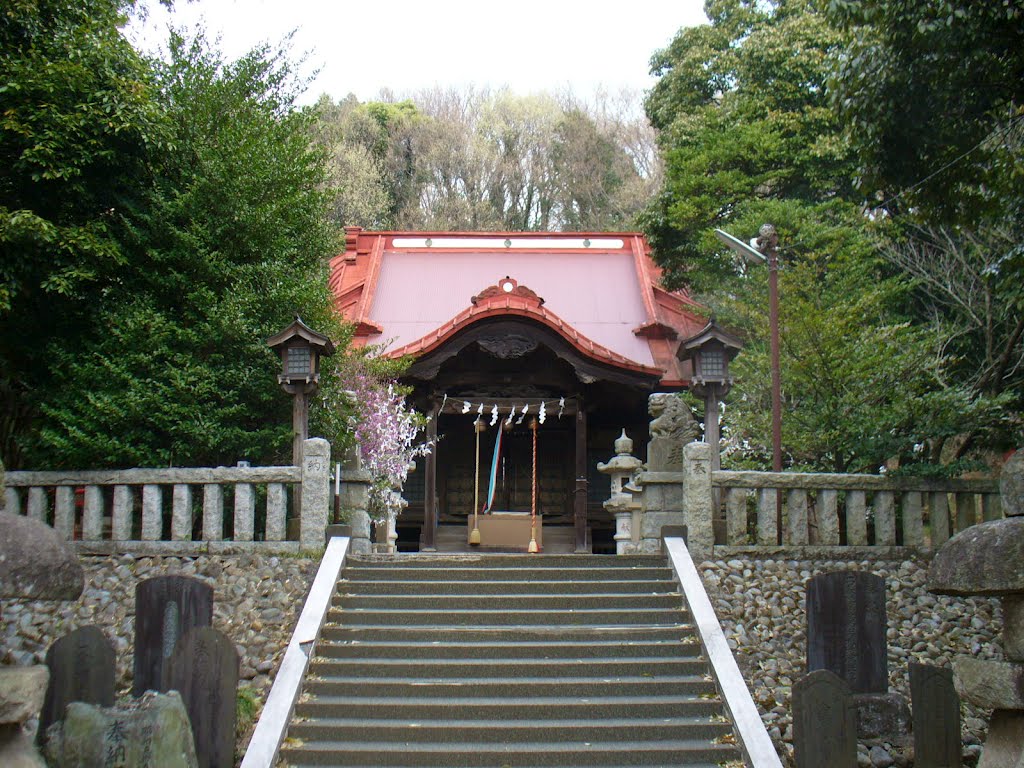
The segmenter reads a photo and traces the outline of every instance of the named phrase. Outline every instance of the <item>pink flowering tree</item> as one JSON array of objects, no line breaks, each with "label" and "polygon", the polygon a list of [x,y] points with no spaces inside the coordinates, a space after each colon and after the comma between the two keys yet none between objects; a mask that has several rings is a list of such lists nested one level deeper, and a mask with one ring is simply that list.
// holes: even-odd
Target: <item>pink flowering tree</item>
[{"label": "pink flowering tree", "polygon": [[363,466],[373,477],[370,493],[370,516],[378,521],[391,513],[398,514],[402,505],[400,492],[415,458],[428,454],[432,448],[431,443],[418,439],[428,419],[408,406],[405,401],[405,393],[395,380],[400,364],[373,356],[377,348],[355,350],[334,361],[333,382],[323,390],[323,404],[327,413],[326,420],[334,426],[326,431],[335,433],[335,445],[343,449],[355,445],[360,449]]}]

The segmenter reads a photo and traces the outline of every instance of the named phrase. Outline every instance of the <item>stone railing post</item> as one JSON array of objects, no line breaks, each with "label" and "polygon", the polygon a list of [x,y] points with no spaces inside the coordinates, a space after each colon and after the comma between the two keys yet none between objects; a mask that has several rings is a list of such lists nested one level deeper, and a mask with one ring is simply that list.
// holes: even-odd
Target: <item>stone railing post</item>
[{"label": "stone railing post", "polygon": [[367,554],[373,549],[370,540],[369,493],[372,477],[369,471],[363,468],[361,456],[358,446],[354,446],[344,457],[341,470],[342,478],[340,498],[341,515],[351,528],[350,552],[354,554]]},{"label": "stone railing post", "polygon": [[714,543],[713,520],[713,496],[711,469],[712,454],[710,445],[706,443],[690,442],[683,447],[683,519],[688,531],[688,540],[687,547],[695,564],[712,556]]},{"label": "stone railing post", "polygon": [[327,525],[330,506],[330,444],[323,438],[312,438],[304,441],[302,447],[300,531],[300,545],[302,550],[320,550],[324,548],[324,533]]}]

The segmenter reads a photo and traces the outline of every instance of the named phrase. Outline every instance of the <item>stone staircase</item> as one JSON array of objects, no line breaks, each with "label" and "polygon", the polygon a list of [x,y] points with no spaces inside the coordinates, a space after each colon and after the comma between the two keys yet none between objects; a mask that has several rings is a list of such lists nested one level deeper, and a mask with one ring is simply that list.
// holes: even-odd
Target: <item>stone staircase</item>
[{"label": "stone staircase", "polygon": [[739,753],[692,626],[670,572],[661,558],[578,555],[407,556],[383,559],[349,557],[281,753],[289,766],[438,766],[488,768],[520,766],[713,766],[737,762]]}]

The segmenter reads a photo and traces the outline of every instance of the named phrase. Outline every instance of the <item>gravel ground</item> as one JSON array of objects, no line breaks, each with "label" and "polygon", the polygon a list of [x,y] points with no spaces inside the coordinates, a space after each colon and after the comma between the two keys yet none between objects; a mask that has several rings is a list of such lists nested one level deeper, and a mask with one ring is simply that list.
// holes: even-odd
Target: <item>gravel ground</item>
[{"label": "gravel ground", "polygon": [[[766,724],[785,762],[793,766],[792,751],[791,687],[806,671],[805,582],[815,574],[840,570],[869,571],[887,580],[888,651],[890,690],[909,698],[908,663],[912,661],[948,667],[955,655],[964,654],[993,659],[1003,658],[998,636],[1003,622],[998,600],[987,598],[955,598],[933,595],[926,590],[927,562],[816,561],[745,558],[709,561],[699,566],[705,586]],[[863,768],[913,765],[912,745],[859,744],[858,765]],[[980,755],[988,714],[962,703],[963,765],[974,766]]]}]

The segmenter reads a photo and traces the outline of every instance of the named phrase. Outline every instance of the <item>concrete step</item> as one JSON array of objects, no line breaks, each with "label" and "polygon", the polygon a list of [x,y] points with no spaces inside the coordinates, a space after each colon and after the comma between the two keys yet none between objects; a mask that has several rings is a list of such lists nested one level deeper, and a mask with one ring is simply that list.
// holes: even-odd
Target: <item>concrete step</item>
[{"label": "concrete step", "polygon": [[403,581],[393,580],[351,580],[346,578],[339,581],[338,591],[342,594],[377,595],[498,595],[515,593],[525,595],[564,594],[568,588],[576,595],[603,594],[678,594],[678,585],[670,580],[640,580],[572,581],[560,580],[454,581],[444,580],[428,581],[420,579]]},{"label": "concrete step", "polygon": [[290,736],[305,742],[325,740],[399,742],[411,745],[430,742],[437,743],[467,741],[490,744],[511,744],[544,741],[556,742],[567,740],[592,743],[626,740],[658,740],[719,739],[731,732],[731,726],[724,722],[715,722],[708,718],[679,717],[657,719],[611,717],[598,720],[544,720],[520,719],[489,723],[479,720],[432,720],[417,718],[410,720],[342,718],[320,718],[311,721],[295,723],[290,730]]},{"label": "concrete step", "polygon": [[651,580],[672,581],[672,573],[666,567],[639,566],[624,568],[600,566],[574,567],[566,566],[530,567],[528,571],[530,578],[525,580],[523,567],[512,565],[507,566],[465,567],[436,563],[432,565],[397,565],[390,569],[365,565],[346,567],[343,578],[350,581],[466,581],[473,582],[496,581],[559,581],[575,583],[585,581],[605,582],[627,580]]},{"label": "concrete step", "polygon": [[496,627],[550,625],[563,626],[653,626],[676,626],[689,618],[683,611],[668,608],[637,611],[626,608],[616,609],[601,608],[552,610],[438,609],[338,609],[333,608],[328,611],[328,622],[351,626],[369,625],[432,626],[457,626]]},{"label": "concrete step", "polygon": [[[492,610],[512,612],[518,611],[555,610],[577,611],[591,609],[607,610],[612,609],[640,611],[651,609],[677,609],[682,607],[682,597],[678,594],[600,594],[579,595],[567,593],[547,594],[521,594],[514,591],[509,594],[479,595],[383,595],[337,594],[332,598],[332,607],[344,610],[435,610],[439,611],[460,610]],[[564,584],[562,589],[569,588],[571,584]]]},{"label": "concrete step", "polygon": [[694,696],[715,695],[715,687],[709,676],[700,674],[654,678],[639,676],[521,678],[513,680],[495,677],[459,680],[430,680],[416,677],[382,679],[346,676],[334,676],[321,678],[311,675],[307,677],[304,691],[316,696],[349,696],[355,698],[400,697],[419,697],[427,695],[438,698],[559,697],[608,697],[612,696],[645,697],[690,695]]},{"label": "concrete step", "polygon": [[377,643],[386,642],[420,643],[436,646],[457,642],[474,643],[501,642],[510,643],[563,641],[586,645],[592,642],[661,642],[696,643],[693,626],[685,621],[687,614],[677,610],[676,615],[683,623],[667,625],[571,626],[554,625],[503,627],[465,625],[461,626],[347,625],[326,625],[321,632],[323,641],[318,647],[318,654],[331,643]]},{"label": "concrete step", "polygon": [[392,768],[399,766],[446,766],[450,768],[484,768],[532,766],[653,766],[716,765],[736,758],[738,752],[733,745],[712,743],[704,739],[683,740],[622,741],[607,743],[593,743],[575,740],[517,743],[508,745],[471,742],[417,744],[414,749],[400,742],[378,742],[312,741],[286,748],[281,752],[291,766],[317,765],[322,766],[381,766]]},{"label": "concrete step", "polygon": [[406,720],[479,720],[487,722],[514,720],[527,712],[534,721],[569,719],[573,720],[622,717],[626,712],[630,717],[659,719],[684,717],[709,719],[721,713],[721,701],[711,696],[677,695],[647,696],[591,696],[584,699],[559,696],[509,697],[471,697],[455,695],[443,699],[424,694],[410,697],[365,697],[320,695],[298,702],[295,714],[301,718],[386,718],[391,722]]},{"label": "concrete step", "polygon": [[695,642],[667,641],[616,641],[590,640],[584,644],[577,641],[533,641],[475,642],[455,641],[430,643],[389,641],[367,642],[335,640],[318,646],[317,658],[325,659],[355,659],[360,658],[409,660],[414,659],[486,659],[490,660],[515,659],[586,659],[631,658],[692,657],[700,654],[700,645]]},{"label": "concrete step", "polygon": [[663,675],[682,676],[703,674],[707,668],[705,660],[699,657],[685,658],[666,658],[514,659],[421,659],[415,660],[370,658],[330,659],[318,658],[312,663],[311,674],[327,679],[338,676],[391,680],[398,678],[426,680],[457,680],[505,678],[513,680],[527,678],[570,678],[582,672],[589,676],[614,677],[626,676],[655,677]]}]

